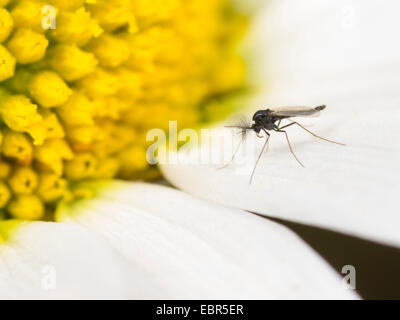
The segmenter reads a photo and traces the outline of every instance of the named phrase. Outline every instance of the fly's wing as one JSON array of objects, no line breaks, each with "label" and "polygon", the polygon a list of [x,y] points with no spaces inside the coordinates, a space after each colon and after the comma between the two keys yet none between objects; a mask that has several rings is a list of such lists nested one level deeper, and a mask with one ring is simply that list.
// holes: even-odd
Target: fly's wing
[{"label": "fly's wing", "polygon": [[321,110],[323,110],[327,107],[324,105],[316,107],[295,106],[293,107],[287,107],[275,108],[271,110],[271,114],[272,116],[283,117],[301,117],[314,116],[318,116]]}]

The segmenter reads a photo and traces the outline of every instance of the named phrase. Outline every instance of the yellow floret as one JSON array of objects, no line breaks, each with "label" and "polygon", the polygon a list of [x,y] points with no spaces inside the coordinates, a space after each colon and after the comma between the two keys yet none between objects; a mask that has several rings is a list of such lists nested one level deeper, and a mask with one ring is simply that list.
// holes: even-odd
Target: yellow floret
[{"label": "yellow floret", "polygon": [[43,218],[45,212],[44,210],[44,206],[41,200],[37,196],[33,195],[18,195],[8,203],[7,209],[14,218],[25,220],[37,220]]},{"label": "yellow floret", "polygon": [[7,39],[13,28],[14,24],[13,20],[11,15],[6,9],[0,8],[0,42],[2,42]]},{"label": "yellow floret", "polygon": [[56,110],[58,114],[64,123],[71,126],[88,125],[93,125],[94,121],[95,109],[93,103],[83,94],[79,92],[74,92],[66,103],[58,108]]},{"label": "yellow floret", "polygon": [[14,75],[16,60],[15,58],[4,46],[0,45],[0,81],[6,80]]},{"label": "yellow floret", "polygon": [[74,45],[58,45],[52,49],[49,58],[51,67],[59,73],[65,80],[69,81],[73,81],[83,77],[88,74],[93,72],[98,63],[94,55],[93,54],[82,50]]},{"label": "yellow floret", "polygon": [[60,123],[56,115],[48,110],[45,109],[41,111],[42,120],[30,126],[26,131],[34,140],[34,145],[41,145],[46,139],[61,138],[65,137],[65,134],[63,126]]},{"label": "yellow floret", "polygon": [[71,180],[75,180],[91,178],[93,177],[96,171],[98,162],[96,158],[92,154],[88,153],[82,153],[76,155],[72,160],[67,162],[65,166],[65,173],[67,178]]},{"label": "yellow floret", "polygon": [[15,159],[19,163],[24,164],[28,164],[31,162],[33,155],[33,146],[31,141],[28,136],[24,134],[10,131],[3,132],[4,136],[2,146],[2,152],[4,156]]},{"label": "yellow floret", "polygon": [[95,97],[102,98],[100,97],[110,96],[116,93],[119,88],[118,78],[115,74],[100,68],[97,68],[94,72],[87,76],[77,81],[77,84],[82,90],[85,93],[90,97],[95,98]]},{"label": "yellow floret", "polygon": [[30,99],[23,95],[13,95],[5,98],[0,101],[0,114],[2,118],[5,123],[9,128],[19,132],[25,131],[34,124],[42,120],[42,116],[38,113],[37,109],[37,105],[33,104]]},{"label": "yellow floret", "polygon": [[81,125],[75,126],[67,127],[67,136],[72,146],[75,151],[86,151],[91,148],[92,144],[96,137],[99,131],[97,127],[93,125]]},{"label": "yellow floret", "polygon": [[118,159],[111,157],[106,158],[100,159],[95,172],[93,175],[93,178],[110,178],[114,177],[117,173],[120,167],[120,163]]},{"label": "yellow floret", "polygon": [[89,10],[94,18],[99,21],[101,27],[108,31],[112,31],[124,26],[128,27],[129,32],[136,32],[138,29],[137,23],[134,15],[132,6],[130,0],[116,0],[112,1],[104,0],[97,0],[88,6]]},{"label": "yellow floret", "polygon": [[17,2],[17,5],[11,10],[12,18],[13,16],[15,26],[19,27],[30,28],[38,32],[43,32],[45,31],[42,26],[42,21],[45,16],[42,12],[43,7],[49,4],[43,1],[35,0],[34,1],[30,0],[22,0]]},{"label": "yellow floret", "polygon": [[114,154],[126,147],[136,139],[137,139],[137,135],[131,128],[131,127],[124,124],[117,125],[111,121],[105,121],[100,123],[101,133],[103,134],[98,140],[93,143],[93,149],[94,154],[101,158]]},{"label": "yellow floret", "polygon": [[57,26],[55,30],[51,30],[51,37],[58,42],[63,43],[74,43],[80,46],[86,44],[92,37],[97,38],[103,31],[96,20],[92,19],[90,14],[83,7],[74,12],[69,12],[64,11],[59,14],[57,18]]},{"label": "yellow floret", "polygon": [[63,171],[64,166],[63,164],[64,160],[69,160],[73,158],[73,153],[66,141],[61,139],[51,139],[46,141],[43,145],[35,147],[34,154],[35,159],[44,170],[49,171],[61,176]]},{"label": "yellow floret", "polygon": [[72,90],[68,86],[57,73],[50,71],[42,71],[34,75],[29,82],[28,86],[28,90],[31,97],[43,107],[48,108],[55,107],[61,105],[66,102],[72,93]]},{"label": "yellow floret", "polygon": [[58,199],[63,195],[66,190],[67,185],[67,181],[55,174],[51,173],[42,173],[39,178],[39,183],[36,192],[37,195],[46,203],[52,202]]},{"label": "yellow floret", "polygon": [[38,178],[37,174],[34,170],[29,167],[19,167],[14,170],[12,174],[8,180],[8,183],[15,194],[30,194],[34,191],[37,186],[38,182]]},{"label": "yellow floret", "polygon": [[102,66],[107,67],[116,67],[123,63],[129,58],[130,52],[128,44],[122,39],[112,35],[108,34],[104,34],[98,38],[93,40],[89,43],[88,48],[96,57],[99,61]]},{"label": "yellow floret", "polygon": [[44,57],[49,42],[43,34],[36,32],[31,29],[25,28],[20,28],[14,32],[11,38],[8,42],[7,46],[10,51],[17,59],[18,63],[23,64],[32,63],[40,60]]},{"label": "yellow floret", "polygon": [[4,208],[7,204],[9,200],[11,197],[11,193],[9,189],[6,184],[2,181],[0,181],[0,208]]},{"label": "yellow floret", "polygon": [[2,180],[7,179],[11,171],[11,165],[8,163],[4,161],[0,161],[0,179]]}]

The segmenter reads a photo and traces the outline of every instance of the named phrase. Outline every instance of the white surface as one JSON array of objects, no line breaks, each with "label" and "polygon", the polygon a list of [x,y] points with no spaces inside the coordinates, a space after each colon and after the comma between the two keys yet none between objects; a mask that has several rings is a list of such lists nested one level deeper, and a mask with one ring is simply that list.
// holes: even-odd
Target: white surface
[{"label": "white surface", "polygon": [[122,182],[113,184],[99,191],[98,200],[88,200],[68,209],[63,209],[58,216],[60,220],[80,224],[99,233],[124,255],[134,265],[149,272],[159,285],[167,287],[172,291],[172,295],[165,295],[164,298],[181,299],[193,298],[198,299],[219,299],[310,298],[355,298],[354,292],[343,288],[341,279],[330,266],[292,232],[283,226],[240,210],[231,209],[204,201],[168,187],[146,184],[131,184]]},{"label": "white surface", "polygon": [[157,288],[151,281],[144,272],[140,272],[98,235],[86,229],[79,226],[60,223],[32,222],[24,225],[17,230],[9,241],[0,244],[0,299],[118,299],[139,298],[145,296],[157,297],[161,288]]}]

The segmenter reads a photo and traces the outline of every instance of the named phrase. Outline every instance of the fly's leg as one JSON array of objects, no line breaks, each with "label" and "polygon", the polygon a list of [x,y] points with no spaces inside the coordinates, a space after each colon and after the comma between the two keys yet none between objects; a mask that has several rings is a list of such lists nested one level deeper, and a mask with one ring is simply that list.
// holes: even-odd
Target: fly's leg
[{"label": "fly's leg", "polygon": [[220,170],[225,168],[229,166],[233,161],[243,141],[245,137],[246,133],[247,130],[251,130],[253,128],[249,127],[233,126],[224,126],[227,128],[237,128],[242,130],[241,135],[242,133],[242,138],[234,152],[230,161],[226,164],[221,167],[217,168],[217,170]]},{"label": "fly's leg", "polygon": [[[286,138],[290,151],[297,161],[303,168],[304,166],[301,162],[297,157],[293,150],[290,142],[289,139],[287,132],[283,130],[280,130],[283,128],[288,126],[285,126],[281,128],[273,129],[277,132],[281,132],[285,134]],[[292,124],[287,125],[289,126]]]},{"label": "fly's leg", "polygon": [[232,156],[231,160],[226,164],[221,167],[217,168],[217,170],[220,170],[225,168],[229,166],[233,161],[243,141],[243,139],[241,139],[236,148],[235,151]]},{"label": "fly's leg", "polygon": [[267,134],[266,139],[266,140],[264,145],[258,157],[252,172],[250,179],[249,184],[251,184],[253,179],[254,174],[259,161],[262,155],[266,149],[267,145],[268,147],[268,143],[270,136],[270,134],[264,129],[262,130]]},{"label": "fly's leg", "polygon": [[295,124],[296,125],[297,125],[301,128],[309,133],[315,137],[326,141],[332,143],[338,144],[344,146],[345,146],[345,144],[333,141],[323,137],[319,136],[306,128],[297,122],[294,122],[294,121],[289,124],[279,128],[279,124],[278,126],[278,130],[280,130],[288,127]]}]

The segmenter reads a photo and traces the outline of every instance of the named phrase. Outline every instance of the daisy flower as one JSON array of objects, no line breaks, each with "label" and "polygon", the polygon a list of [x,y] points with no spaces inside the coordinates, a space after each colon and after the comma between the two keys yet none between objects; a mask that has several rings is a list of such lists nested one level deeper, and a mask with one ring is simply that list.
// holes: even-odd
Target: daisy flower
[{"label": "daisy flower", "polygon": [[[399,49],[392,33],[399,28],[395,13],[400,5],[391,0],[383,7],[376,1],[299,1],[157,0],[73,0],[0,0],[0,135],[1,147],[0,170],[0,298],[83,299],[353,299],[360,298],[325,261],[291,230],[262,216],[276,217],[321,227],[396,246],[400,244],[396,199],[399,188],[396,173],[400,168],[398,90]],[[154,128],[167,132],[171,121],[177,121],[177,131],[186,128],[222,128],[228,121],[216,123],[245,105],[250,115],[259,106],[314,104],[329,105],[320,118],[309,120],[304,124],[322,135],[346,143],[346,147],[330,145],[296,130],[290,132],[294,149],[307,167],[302,168],[292,159],[282,136],[274,135],[267,153],[263,155],[250,186],[247,165],[242,168],[235,161],[222,171],[213,163],[194,163],[189,160],[207,145],[177,152],[180,163],[162,162],[157,169],[149,164],[147,133]],[[240,157],[244,161],[255,158],[262,140],[249,133],[247,141],[255,147]],[[161,178],[159,173],[178,189],[150,182]],[[211,148],[224,155],[231,152],[218,143]]]}]

